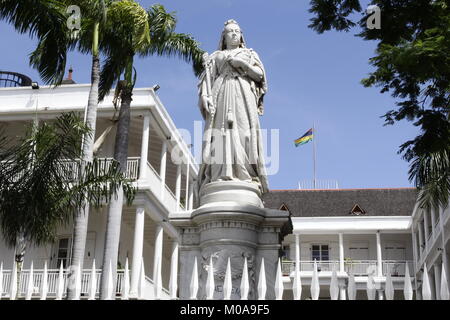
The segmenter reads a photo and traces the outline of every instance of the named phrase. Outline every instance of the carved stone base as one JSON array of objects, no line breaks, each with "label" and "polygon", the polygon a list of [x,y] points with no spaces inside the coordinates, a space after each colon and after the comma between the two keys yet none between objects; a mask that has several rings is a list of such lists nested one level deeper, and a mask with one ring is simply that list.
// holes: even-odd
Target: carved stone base
[{"label": "carved stone base", "polygon": [[[179,281],[179,293],[181,299],[187,299],[191,296],[189,291],[193,269],[194,257],[197,257],[199,280],[199,292],[197,298],[206,299],[205,287],[210,258],[213,258],[215,288],[214,299],[223,299],[223,285],[228,258],[230,258],[232,274],[232,292],[231,299],[240,299],[240,287],[245,256],[247,258],[250,287],[249,299],[257,299],[257,286],[262,257],[264,258],[267,283],[267,299],[274,299],[274,285],[281,241],[280,233],[283,225],[289,221],[289,213],[285,211],[266,209],[259,205],[252,205],[247,202],[258,203],[253,196],[257,194],[252,188],[247,189],[247,201],[241,201],[243,197],[239,197],[238,201],[233,201],[232,194],[243,185],[238,185],[223,187],[215,185],[211,185],[208,192],[203,199],[203,205],[191,213],[170,215],[169,218],[172,224],[178,228],[181,236],[179,250],[180,258]],[[226,201],[218,201],[225,199],[217,194],[223,194]]]}]

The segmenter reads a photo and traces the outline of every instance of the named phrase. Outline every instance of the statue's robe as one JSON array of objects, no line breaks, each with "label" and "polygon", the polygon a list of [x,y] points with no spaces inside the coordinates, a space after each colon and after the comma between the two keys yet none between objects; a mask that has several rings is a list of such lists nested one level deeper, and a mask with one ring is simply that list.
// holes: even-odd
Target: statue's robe
[{"label": "statue's robe", "polygon": [[[212,98],[216,111],[213,117],[202,103],[201,95],[207,95],[207,92],[202,92],[203,82],[207,80],[204,73],[201,77],[199,87],[200,109],[205,121],[205,131],[203,144],[202,163],[200,167],[197,184],[197,192],[207,183],[218,181],[244,181],[257,184],[262,192],[267,192],[268,187],[264,159],[262,137],[258,115],[258,109],[263,110],[263,97],[267,90],[265,73],[263,65],[258,56],[252,49],[240,48],[233,50],[216,51],[210,56],[211,66],[210,70],[211,76]],[[244,70],[234,68],[227,59],[230,55],[238,57],[249,63],[253,66],[257,66],[263,71],[262,81],[256,82],[248,76]],[[212,130],[210,137],[206,130]]]}]

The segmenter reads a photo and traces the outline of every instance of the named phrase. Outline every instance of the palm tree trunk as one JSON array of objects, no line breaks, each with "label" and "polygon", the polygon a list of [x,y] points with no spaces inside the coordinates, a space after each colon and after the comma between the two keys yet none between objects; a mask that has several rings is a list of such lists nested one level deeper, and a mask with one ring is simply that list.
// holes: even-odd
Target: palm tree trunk
[{"label": "palm tree trunk", "polygon": [[[108,298],[108,281],[107,272],[111,263],[112,269],[108,272],[112,272],[113,278],[113,285],[112,290],[114,299],[116,290],[117,276],[117,265],[120,236],[121,221],[123,202],[123,188],[119,188],[115,197],[112,198],[108,209],[108,213],[103,260],[103,265],[101,277],[100,298],[103,300]],[[124,173],[126,172],[128,153],[128,146],[130,122],[130,107],[132,99],[132,88],[129,81],[125,80],[118,84],[122,87],[121,98],[121,104],[115,142],[114,159],[120,163],[120,171]]]},{"label": "palm tree trunk", "polygon": [[17,279],[16,283],[17,285],[17,289],[15,298],[16,300],[19,298],[20,292],[21,277],[23,265],[24,256],[26,251],[26,242],[24,237],[22,233],[21,235],[17,237],[16,245],[15,250],[15,261],[16,265]]},{"label": "palm tree trunk", "polygon": [[[90,134],[85,135],[83,143],[83,162],[91,162],[93,159],[93,148],[95,136],[99,92],[100,66],[98,51],[98,45],[99,23],[96,23],[94,28],[93,43],[93,57],[91,73],[91,86],[89,94],[86,116],[86,124],[91,130]],[[74,227],[73,244],[71,258],[71,265],[76,266],[80,265],[81,269],[83,268],[87,232],[89,216],[89,204],[86,204],[82,210],[74,217]],[[67,290],[67,299],[71,300],[75,299],[75,289],[68,285]],[[69,283],[75,283],[75,268],[70,268],[70,272],[68,276]]]}]

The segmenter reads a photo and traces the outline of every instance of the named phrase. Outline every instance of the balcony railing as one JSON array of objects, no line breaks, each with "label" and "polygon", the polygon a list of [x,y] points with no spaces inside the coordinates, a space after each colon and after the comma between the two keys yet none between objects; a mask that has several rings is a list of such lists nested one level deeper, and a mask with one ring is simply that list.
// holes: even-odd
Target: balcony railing
[{"label": "balcony railing", "polygon": [[[134,180],[138,179],[139,175],[139,165],[140,157],[129,157],[127,161],[127,165],[125,177],[129,179]],[[64,161],[60,161],[65,168],[65,169],[71,171],[70,181],[74,180],[78,177],[79,169],[79,164],[74,161]],[[99,170],[108,170],[113,162],[113,158],[99,158]],[[20,179],[26,172],[20,172],[15,176],[13,180],[16,181]],[[7,163],[6,161],[1,163]]]},{"label": "balcony railing", "polygon": [[[159,175],[149,162],[147,162],[148,169],[144,180],[147,180],[151,190],[155,195],[161,199],[162,194],[163,196],[162,202],[170,212],[176,212],[185,207],[183,205],[177,206],[176,198],[171,189],[166,185],[162,186],[162,181]],[[126,178],[133,180],[137,180],[139,177],[140,157],[129,157],[127,161]],[[62,161],[63,166],[72,173],[70,179],[75,180],[78,175],[79,165],[73,161]],[[108,170],[113,162],[113,158],[99,158],[99,169]],[[23,176],[24,172],[17,174],[16,180]]]},{"label": "balcony railing", "polygon": [[[58,285],[59,269],[50,269],[47,276],[48,292],[48,297],[56,297]],[[43,280],[44,270],[33,270],[33,296],[40,296],[41,289],[43,284]],[[28,287],[30,272],[29,270],[23,270],[20,275],[20,280],[18,290],[18,297],[25,297]],[[90,286],[91,270],[85,269],[82,274],[81,285],[81,296],[88,296]],[[11,278],[12,272],[10,271],[4,271],[3,276],[3,295],[9,295],[11,288]],[[124,270],[117,270],[117,279],[116,294],[120,295],[122,291],[123,283]],[[96,272],[96,293],[98,294],[100,289],[101,269],[97,269]],[[68,271],[64,270],[63,274],[64,284],[64,295],[67,287],[67,281]]]},{"label": "balcony railing", "polygon": [[[376,273],[377,267],[377,260],[346,260],[344,263],[344,269],[348,274],[352,274],[355,276],[366,276],[372,273]],[[389,269],[391,276],[404,276],[405,274],[406,262],[408,265],[411,277],[413,274],[413,266],[412,261],[398,260],[385,260],[381,263],[384,277]],[[317,261],[318,271],[333,271],[334,269],[339,272],[339,261],[335,260],[330,261]],[[283,275],[291,275],[295,270],[295,261],[286,260],[282,262],[282,271]],[[313,271],[314,261],[300,261],[300,271]]]},{"label": "balcony railing", "polygon": [[[58,285],[59,271],[58,269],[49,269],[47,275],[47,287],[48,292],[47,294],[49,298],[56,298]],[[32,297],[36,298],[40,297],[43,284],[43,280],[44,270],[33,270],[33,292]],[[19,286],[17,291],[19,298],[24,298],[27,294],[30,272],[29,270],[24,270],[21,272]],[[89,294],[91,274],[92,270],[88,269],[84,269],[81,277],[81,297],[87,298]],[[0,292],[0,297],[9,297],[11,289],[11,278],[12,273],[10,269],[3,271],[3,279],[0,279],[3,283],[3,292]],[[122,269],[117,270],[117,275],[116,296],[122,295],[124,284],[124,270]],[[96,269],[96,293],[98,297],[100,291],[101,269]],[[68,282],[67,281],[68,271],[64,269],[63,274],[64,284],[63,297],[65,296]],[[162,288],[163,293],[165,297],[169,297],[169,290]],[[153,281],[146,276],[146,281],[151,285],[153,285]]]},{"label": "balcony railing", "polygon": [[[317,265],[318,271],[333,271],[334,269],[338,271],[339,269],[339,261],[316,261]],[[295,261],[290,261],[286,260],[282,262],[282,274],[287,275],[295,271]],[[314,261],[300,261],[300,271],[312,272],[314,268]]]},{"label": "balcony railing", "polygon": [[[129,179],[133,180],[137,180],[139,176],[139,167],[140,157],[129,157],[127,160],[127,166],[125,176]],[[107,171],[110,167],[114,160],[113,158],[99,158],[99,170],[103,170]],[[64,165],[73,172],[73,180],[78,176],[78,170],[79,166],[76,162],[72,161],[64,162]]]}]

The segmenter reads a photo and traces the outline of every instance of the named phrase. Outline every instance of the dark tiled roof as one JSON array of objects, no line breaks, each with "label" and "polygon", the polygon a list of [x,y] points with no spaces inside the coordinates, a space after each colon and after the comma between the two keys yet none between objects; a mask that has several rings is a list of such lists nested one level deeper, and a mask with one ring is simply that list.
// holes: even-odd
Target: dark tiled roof
[{"label": "dark tiled roof", "polygon": [[357,204],[365,213],[360,216],[411,216],[416,200],[417,192],[415,188],[400,188],[396,189],[349,189],[327,190],[273,190],[265,194],[263,198],[266,208],[279,209],[284,204],[289,210],[292,216],[297,217],[328,216],[350,216],[352,208]]}]

